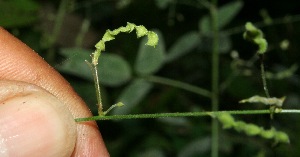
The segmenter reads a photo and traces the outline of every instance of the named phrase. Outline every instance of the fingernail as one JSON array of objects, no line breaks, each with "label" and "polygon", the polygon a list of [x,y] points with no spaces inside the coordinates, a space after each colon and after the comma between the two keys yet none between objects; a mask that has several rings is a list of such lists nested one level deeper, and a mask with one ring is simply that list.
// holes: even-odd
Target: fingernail
[{"label": "fingernail", "polygon": [[8,157],[13,156],[23,157],[28,156],[34,157],[37,156],[70,156],[72,153],[75,146],[76,138],[76,126],[72,116],[64,105],[51,94],[35,86],[17,82],[18,83],[12,83],[9,81],[0,81],[0,149],[0,156]]}]

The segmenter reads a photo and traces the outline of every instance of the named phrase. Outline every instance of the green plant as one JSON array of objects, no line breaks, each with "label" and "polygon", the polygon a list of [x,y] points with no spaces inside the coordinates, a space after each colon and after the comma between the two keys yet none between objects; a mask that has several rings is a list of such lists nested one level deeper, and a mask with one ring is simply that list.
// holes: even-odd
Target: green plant
[{"label": "green plant", "polygon": [[[297,156],[299,149],[298,135],[299,125],[295,123],[298,119],[299,89],[298,67],[297,63],[299,59],[298,47],[299,35],[298,31],[300,16],[291,11],[298,1],[271,5],[267,2],[252,5],[250,1],[233,0],[228,2],[199,0],[188,0],[184,1],[170,0],[141,1],[123,0],[110,1],[106,0],[84,1],[63,0],[58,3],[54,1],[46,1],[48,7],[44,7],[44,2],[36,2],[25,0],[22,4],[15,0],[10,2],[3,1],[0,6],[8,14],[1,14],[0,23],[38,52],[51,64],[60,63],[56,68],[65,76],[90,107],[95,117],[84,117],[80,120],[97,120],[111,156],[178,156],[182,157],[203,156],[247,156],[251,154],[259,156]],[[103,107],[109,108],[108,104],[123,102],[125,106],[99,116],[97,97],[94,91],[93,77],[85,60],[90,60],[91,48],[97,41],[92,39],[104,34],[106,29],[122,25],[128,21],[143,24],[157,33],[160,39],[156,48],[145,46],[146,38],[137,44],[132,34],[119,34],[115,41],[106,43],[107,50],[100,55],[98,67]],[[252,45],[242,39],[246,21],[260,21],[247,26],[250,34],[253,29],[258,38],[250,39]],[[257,49],[260,39],[267,39],[268,43],[265,47],[266,53],[260,54]],[[41,23],[53,20],[53,29],[45,29]],[[49,5],[60,9],[45,16],[39,16],[49,12]],[[289,136],[290,145],[277,143],[288,143],[287,137],[280,131],[285,131]],[[221,130],[219,120],[225,121],[220,124],[229,130]],[[64,24],[70,19],[71,26]],[[284,6],[278,12],[278,5]],[[61,64],[61,58],[68,59]],[[232,122],[227,125],[226,118]],[[239,103],[251,103],[251,106]],[[290,111],[286,108],[297,108]],[[268,114],[274,115],[272,120]],[[86,45],[91,39],[91,45]],[[15,10],[8,8],[15,6]],[[254,131],[246,132],[250,128]],[[255,135],[249,137],[244,134]],[[229,114],[234,117],[225,116]],[[78,23],[78,18],[82,20]]]},{"label": "green plant", "polygon": [[[105,48],[105,42],[114,39],[114,36],[121,32],[130,32],[135,28],[137,28],[137,36],[140,37],[139,32],[143,32],[143,35],[146,35],[148,31],[142,26],[136,26],[130,23],[125,27],[121,27],[113,31],[107,30],[101,41],[96,44],[96,50],[93,54],[91,63],[87,62],[89,66],[92,70],[96,89],[98,105],[98,116],[76,119],[77,122],[92,120],[126,119],[149,118],[169,117],[192,116],[210,116],[219,121],[223,124],[223,128],[233,128],[240,132],[244,132],[250,136],[259,135],[264,138],[269,139],[274,139],[275,143],[289,143],[289,139],[286,133],[274,129],[266,130],[254,124],[248,124],[242,121],[235,121],[229,113],[236,114],[244,113],[247,114],[254,114],[258,112],[254,111],[244,111],[246,112],[232,111],[227,112],[225,111],[218,112],[219,108],[218,106],[219,80],[218,72],[219,62],[218,55],[219,57],[219,36],[218,32],[219,30],[225,22],[218,24],[218,18],[222,15],[218,13],[214,5],[205,4],[210,9],[211,15],[211,19],[205,17],[202,21],[201,25],[204,26],[210,23],[204,21],[212,21],[211,25],[213,25],[212,30],[206,30],[207,33],[214,32],[213,39],[212,74],[212,90],[211,92],[205,89],[183,83],[179,81],[163,78],[151,75],[158,70],[158,68],[164,63],[161,61],[169,62],[180,57],[190,49],[194,47],[198,42],[198,37],[196,33],[190,33],[180,39],[170,51],[166,57],[165,56],[164,48],[160,48],[163,46],[158,45],[158,52],[147,52],[150,51],[155,51],[143,47],[141,43],[140,50],[136,64],[135,69],[139,75],[140,79],[134,81],[122,95],[120,101],[125,100],[126,104],[131,108],[135,106],[139,100],[134,100],[130,101],[134,96],[139,94],[144,95],[151,87],[151,85],[144,81],[166,84],[200,94],[211,99],[213,108],[211,112],[170,113],[144,114],[127,115],[129,110],[115,110],[113,116],[106,116],[107,111],[103,112],[100,91],[97,67],[99,55]],[[263,56],[267,49],[267,42],[263,37],[262,32],[250,23],[247,23],[244,38],[258,45],[258,54],[261,59],[261,72],[263,83],[263,85],[267,98],[256,96],[242,100],[239,102],[262,103],[270,106],[271,119],[274,113],[280,113],[283,101],[280,99],[274,98],[270,98],[269,92],[267,88],[266,79],[263,63]],[[213,120],[213,129],[212,156],[218,156],[218,124]],[[222,14],[226,13],[229,6],[234,5],[239,8],[240,3],[233,3],[219,10]],[[151,36],[158,36],[154,33],[152,31],[147,44],[153,46],[157,44],[157,40],[155,38],[155,42],[151,42]],[[185,44],[186,48],[177,46],[181,43],[191,39],[195,39],[188,43],[190,44]],[[124,105],[123,103],[118,103],[112,107]],[[151,60],[149,65],[144,62]],[[287,113],[291,110],[286,110],[282,113]],[[261,113],[266,113],[264,109]],[[164,41],[160,35],[161,41]],[[137,97],[141,99],[142,95]],[[138,29],[142,27],[142,31]],[[126,102],[126,98],[130,100]],[[143,91],[138,90],[143,88]],[[150,63],[152,59],[154,62]],[[119,115],[120,113],[126,115]],[[107,110],[110,111],[111,107]],[[227,16],[232,17],[232,15]]]},{"label": "green plant", "polygon": [[147,45],[152,46],[156,46],[158,42],[158,35],[151,31],[149,31],[143,26],[135,26],[137,25],[128,22],[126,27],[121,27],[112,31],[111,30],[107,30],[102,39],[95,45],[96,49],[95,51],[92,55],[92,61],[88,63],[87,59],[86,62],[89,66],[92,72],[95,84],[96,93],[98,104],[98,112],[99,116],[103,116],[116,106],[121,107],[119,106],[123,106],[122,102],[117,103],[116,105],[112,105],[107,111],[103,112],[103,111],[100,88],[100,84],[98,76],[98,71],[97,67],[99,58],[101,54],[101,52],[105,50],[105,42],[111,41],[111,40],[115,39],[114,35],[115,36],[122,32],[126,32],[129,33],[136,29],[136,33],[138,38],[146,35],[148,36],[148,40],[146,44]]},{"label": "green plant", "polygon": [[[103,112],[100,89],[100,84],[98,76],[98,72],[97,68],[98,60],[101,54],[101,51],[105,51],[105,42],[115,39],[114,35],[117,35],[121,32],[130,32],[136,29],[138,38],[145,35],[148,35],[148,41],[145,45],[156,46],[158,42],[158,37],[156,33],[149,31],[143,26],[137,26],[131,23],[127,23],[127,27],[121,27],[112,31],[111,30],[107,30],[102,39],[96,45],[96,51],[92,55],[92,63],[86,61],[90,68],[92,72],[94,79],[96,92],[97,96],[98,106],[98,116],[83,118],[78,118],[74,120],[77,122],[81,122],[93,120],[123,119],[153,118],[166,117],[193,116],[201,116],[210,115],[211,117],[216,119],[223,124],[223,129],[233,128],[239,132],[245,132],[249,136],[253,136],[258,135],[266,139],[274,139],[275,142],[274,145],[280,143],[289,143],[289,137],[285,132],[277,131],[273,128],[269,130],[266,130],[254,124],[248,124],[242,121],[235,121],[229,112],[225,111],[220,113],[216,110],[209,112],[202,112],[176,113],[148,114],[126,115],[121,115],[105,116],[111,109],[117,106],[119,107],[125,105],[121,102],[111,106],[107,111]],[[266,79],[264,69],[262,65],[261,73],[263,81],[263,85],[267,96],[267,98],[258,96],[254,96],[250,98],[246,99],[240,101],[240,103],[261,103],[272,106],[270,108],[271,119],[274,113],[280,113],[283,102],[285,98],[280,99],[276,98],[270,98],[266,83]],[[267,49],[267,41],[263,37],[262,32],[250,23],[245,24],[246,30],[244,34],[244,38],[258,45],[258,51],[259,55],[263,55]],[[192,87],[186,89],[195,88],[197,92],[197,89],[197,87],[190,86]],[[252,114],[252,111],[248,111],[247,114]],[[187,87],[191,85],[180,84]],[[174,82],[171,80],[167,80],[167,82]],[[204,89],[198,89],[200,92]],[[214,99],[213,95],[211,98]]]}]

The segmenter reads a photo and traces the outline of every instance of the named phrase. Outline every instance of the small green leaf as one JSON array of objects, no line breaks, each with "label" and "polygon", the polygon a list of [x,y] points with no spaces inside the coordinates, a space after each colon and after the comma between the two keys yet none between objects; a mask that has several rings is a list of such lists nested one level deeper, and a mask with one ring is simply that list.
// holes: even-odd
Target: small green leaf
[{"label": "small green leaf", "polygon": [[[235,1],[225,4],[225,5],[220,7],[218,11],[218,29],[220,29],[222,28],[232,21],[232,20],[239,12],[243,6],[243,2],[241,1]],[[212,30],[211,22],[210,22],[211,20],[210,16],[206,15],[199,21],[199,24],[200,32],[204,34],[210,34]]]},{"label": "small green leaf", "polygon": [[127,86],[122,92],[118,100],[118,102],[121,102],[125,104],[125,106],[119,109],[113,110],[113,114],[129,114],[134,107],[140,103],[140,102],[150,90],[152,87],[152,83],[150,83],[144,80],[140,79],[136,79]]},{"label": "small green leaf", "polygon": [[148,75],[154,73],[160,69],[164,62],[165,52],[165,48],[164,44],[163,39],[160,32],[157,32],[157,35],[158,33],[160,39],[158,43],[156,48],[143,46],[146,44],[146,39],[143,39],[140,44],[137,57],[135,64],[135,71],[140,75]]},{"label": "small green leaf", "polygon": [[222,28],[232,21],[232,20],[239,12],[243,6],[243,2],[241,1],[233,1],[228,3],[223,6],[220,7],[218,13],[218,27],[219,29]]},{"label": "small green leaf", "polygon": [[210,34],[212,31],[211,23],[211,19],[208,15],[206,16],[205,16],[199,20],[199,29],[202,34]]},{"label": "small green leaf", "polygon": [[128,81],[131,77],[131,70],[129,65],[126,60],[125,60],[120,56],[113,54],[108,54],[104,53],[99,60],[98,69],[99,74],[98,75],[100,80],[103,85],[113,86],[117,86],[122,84]]},{"label": "small green leaf", "polygon": [[255,95],[256,96],[249,97],[251,98],[244,99],[238,102],[241,103],[261,103],[267,105],[276,105],[274,106],[279,107],[281,108],[283,103],[285,99],[285,97],[279,98],[274,97],[272,98],[268,98]]},{"label": "small green leaf", "polygon": [[172,61],[188,53],[197,46],[200,42],[200,37],[198,32],[193,31],[185,34],[178,39],[172,46],[169,50],[169,51],[166,56],[165,61],[168,62]]},{"label": "small green leaf", "polygon": [[[98,69],[99,69],[98,74],[100,80],[103,85],[114,86],[120,85],[124,83],[130,79],[131,77],[131,70],[129,64],[121,57],[117,55],[113,54],[105,54],[105,52],[99,60]],[[61,64],[62,65],[57,66],[58,70],[65,73],[74,75],[78,77],[92,81],[93,81],[92,75],[90,70],[88,66],[85,62],[85,60],[90,58],[89,53],[90,55],[91,51],[83,49],[77,48],[72,48],[68,49],[64,49],[59,53],[64,56],[68,59]]]}]

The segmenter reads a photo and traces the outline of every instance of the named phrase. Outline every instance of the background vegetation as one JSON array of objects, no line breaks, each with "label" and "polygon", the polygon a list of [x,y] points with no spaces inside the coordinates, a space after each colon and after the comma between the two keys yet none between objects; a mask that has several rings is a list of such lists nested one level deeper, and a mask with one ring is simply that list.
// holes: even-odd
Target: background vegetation
[{"label": "background vegetation", "polygon": [[[45,58],[52,65],[59,70],[88,104],[95,115],[97,115],[95,92],[91,74],[84,61],[94,49],[94,45],[100,40],[106,29],[114,29],[125,25],[129,22],[144,26],[157,32],[160,37],[160,42],[156,49],[144,47],[144,40],[136,39],[135,34],[127,34],[119,35],[116,40],[107,44],[106,51],[100,58],[100,76],[103,100],[105,108],[118,101],[122,101],[127,106],[114,110],[112,114],[154,113],[173,112],[211,111],[211,101],[208,95],[211,88],[212,27],[210,23],[210,13],[206,5],[211,2],[203,0],[66,0],[59,1],[6,0],[0,0],[0,25],[7,29]],[[255,95],[264,95],[262,85],[258,58],[255,55],[256,47],[243,40],[242,36],[245,22],[250,21],[263,30],[269,46],[265,59],[270,95],[278,97],[287,96],[283,108],[298,109],[300,102],[299,93],[300,87],[297,67],[299,58],[300,23],[299,2],[295,0],[279,1],[237,0],[225,1],[218,2],[219,14],[219,28],[220,84],[220,110],[231,110],[266,109],[264,105],[254,105],[238,104],[239,100]],[[134,156],[138,157],[151,156],[177,156],[181,157],[210,156],[211,150],[211,118],[207,117],[189,118],[179,118],[125,120],[113,121],[99,121],[98,124],[111,156]],[[289,134],[291,145],[282,144],[272,148],[272,142],[258,137],[250,137],[232,130],[219,130],[219,156],[298,156],[300,145],[298,133],[300,129],[298,122],[299,115],[275,115],[274,121],[270,119],[269,115],[242,115],[234,117],[249,122],[268,128],[272,126]],[[192,89],[187,84],[199,87],[191,92],[180,88]]]}]

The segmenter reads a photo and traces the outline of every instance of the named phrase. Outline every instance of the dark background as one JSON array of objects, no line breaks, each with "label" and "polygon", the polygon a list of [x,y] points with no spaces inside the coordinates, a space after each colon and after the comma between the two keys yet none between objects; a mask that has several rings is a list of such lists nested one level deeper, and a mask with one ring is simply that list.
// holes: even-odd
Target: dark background
[{"label": "dark background", "polygon": [[[210,30],[204,31],[199,24],[203,18],[209,14],[209,10],[202,4],[206,1],[186,0],[66,0],[60,1],[0,0],[0,25],[7,29],[37,52],[61,72],[88,104],[95,115],[98,115],[95,107],[96,101],[94,91],[93,82],[80,75],[81,69],[71,74],[68,70],[61,70],[60,67],[71,61],[83,61],[76,52],[72,53],[72,50],[93,52],[95,44],[99,41],[107,29],[114,29],[125,25],[129,22],[144,26],[149,29],[161,32],[163,38],[166,55],[182,36],[192,32],[198,34],[198,42],[186,50],[182,56],[160,66],[152,75],[177,80],[210,90],[211,86],[211,48],[212,38]],[[255,56],[256,46],[242,39],[244,24],[249,20],[262,29],[269,44],[269,48],[264,60],[267,71],[276,74],[284,71],[290,74],[283,78],[277,79],[267,79],[271,96],[279,97],[287,96],[283,109],[298,109],[300,104],[299,93],[299,71],[288,71],[289,67],[296,66],[299,62],[300,18],[299,1],[295,0],[278,1],[238,0],[231,1],[220,1],[218,7],[234,3],[238,3],[242,6],[227,24],[220,29],[220,80],[220,110],[234,110],[265,109],[269,107],[259,104],[238,104],[239,100],[255,95],[264,95],[259,68],[259,62]],[[147,119],[108,121],[99,121],[98,124],[111,156],[178,156],[182,157],[203,156],[210,156],[211,119],[207,117],[189,118],[182,117],[174,119]],[[220,156],[298,156],[300,145],[298,134],[300,130],[299,115],[285,114],[275,115],[275,120],[270,120],[269,115],[253,115],[235,116],[237,119],[256,124],[268,129],[272,126],[279,130],[286,132],[290,137],[291,144],[283,144],[272,147],[272,140],[263,139],[259,137],[250,137],[232,130],[221,130],[220,135]],[[152,83],[144,95],[140,96],[136,106],[125,112],[115,109],[126,114],[174,112],[207,111],[211,110],[210,99],[175,87]],[[107,44],[107,52],[121,56],[128,64],[131,69],[131,76],[121,83],[112,85],[108,83],[101,84],[105,108],[119,100],[120,96],[129,85],[137,78],[143,78],[134,69],[141,39],[136,39],[134,33],[118,35],[117,39]],[[66,1],[66,6],[62,10],[64,17],[62,21],[57,21],[59,6]],[[89,27],[80,35],[81,27],[84,21],[88,21]],[[53,35],[55,25],[59,27],[57,37]],[[283,49],[280,45],[284,41],[288,42],[289,46]],[[232,58],[233,51],[239,53],[239,58]],[[75,42],[79,35],[83,38],[82,42]],[[62,51],[67,51],[70,55],[63,55]],[[189,45],[185,43],[182,47]]]}]

